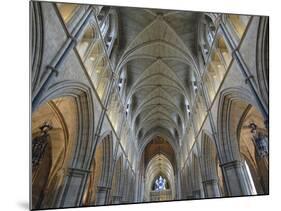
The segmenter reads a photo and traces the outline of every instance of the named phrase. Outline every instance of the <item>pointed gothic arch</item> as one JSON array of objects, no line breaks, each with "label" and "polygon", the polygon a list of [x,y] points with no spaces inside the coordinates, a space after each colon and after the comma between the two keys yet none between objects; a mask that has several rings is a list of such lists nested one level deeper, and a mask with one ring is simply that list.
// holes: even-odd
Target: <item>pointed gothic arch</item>
[{"label": "pointed gothic arch", "polygon": [[202,181],[200,169],[200,165],[198,156],[193,153],[192,157],[191,166],[191,178],[192,183],[191,188],[192,186],[192,192],[193,198],[198,199],[203,197],[204,193],[202,191]]},{"label": "pointed gothic arch", "polygon": [[202,159],[201,168],[203,185],[205,196],[209,198],[215,197],[219,197],[221,196],[220,189],[223,187],[219,187],[220,182],[218,181],[222,179],[223,178],[219,178],[218,173],[218,169],[216,168],[221,168],[217,166],[218,157],[215,143],[213,139],[211,134],[206,131],[203,131],[202,136],[202,144],[201,157]]},{"label": "pointed gothic arch", "polygon": [[68,96],[64,97],[54,98],[42,104],[33,112],[32,119],[32,157],[33,161],[32,176],[32,194],[35,198],[32,199],[32,208],[47,208],[51,206],[55,206],[57,196],[59,195],[62,184],[65,179],[65,173],[69,167],[75,146],[76,138],[78,134],[78,128],[77,124],[78,116],[78,111],[77,104],[74,97]]},{"label": "pointed gothic arch", "polygon": [[110,204],[119,204],[121,199],[121,191],[123,183],[122,184],[122,179],[124,160],[122,153],[116,161],[114,167],[112,181],[110,197]]},{"label": "pointed gothic arch", "polygon": [[[245,164],[241,155],[241,147],[239,143],[240,137],[241,122],[245,116],[245,112],[249,109],[249,106],[254,108],[260,113],[260,112],[253,97],[248,90],[241,88],[229,88],[221,92],[219,103],[218,112],[218,141],[217,146],[219,153],[220,158],[220,162],[225,180],[226,189],[228,195],[249,195],[253,194],[251,191],[251,185],[249,177],[252,177],[246,170]],[[232,178],[228,176],[232,171],[235,171],[237,176]],[[243,126],[250,129],[251,123]],[[260,114],[260,118],[263,119],[263,118]],[[264,123],[264,120],[260,122]]]}]

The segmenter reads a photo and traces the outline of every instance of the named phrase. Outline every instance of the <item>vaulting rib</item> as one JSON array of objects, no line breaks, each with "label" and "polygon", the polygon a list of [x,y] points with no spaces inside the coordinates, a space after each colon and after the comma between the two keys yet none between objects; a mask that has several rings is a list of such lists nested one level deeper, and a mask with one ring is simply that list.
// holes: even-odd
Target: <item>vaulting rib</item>
[{"label": "vaulting rib", "polygon": [[[187,112],[185,103],[190,101],[190,93],[187,84],[192,82],[191,74],[196,75],[197,67],[197,62],[194,58],[193,52],[177,33],[177,29],[173,28],[168,20],[175,15],[179,16],[181,12],[168,11],[167,13],[161,14],[156,10],[150,10],[146,9],[142,13],[155,19],[150,22],[135,36],[122,52],[117,63],[117,75],[124,70],[128,72],[128,85],[126,88],[125,104],[132,103],[132,113],[130,121],[132,126],[134,135],[143,138],[153,132],[152,127],[155,131],[167,131],[175,142],[181,136],[186,124],[187,118]],[[182,74],[186,74],[183,78]],[[186,68],[186,73],[183,72]],[[187,77],[188,81],[185,81]]]}]

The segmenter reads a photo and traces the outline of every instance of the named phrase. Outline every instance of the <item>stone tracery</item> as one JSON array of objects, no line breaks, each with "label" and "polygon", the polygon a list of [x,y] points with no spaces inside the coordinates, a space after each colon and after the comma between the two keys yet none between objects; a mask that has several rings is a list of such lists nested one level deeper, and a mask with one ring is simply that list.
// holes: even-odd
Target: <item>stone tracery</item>
[{"label": "stone tracery", "polygon": [[[32,26],[39,30],[33,43],[32,90],[32,134],[34,147],[39,136],[39,127],[53,116],[57,119],[50,130],[49,145],[33,153],[35,164],[48,166],[47,171],[41,173],[47,178],[43,185],[33,177],[33,189],[38,196],[33,203],[33,208],[81,206],[179,199],[205,198],[225,196],[252,195],[254,187],[258,194],[268,194],[268,113],[265,87],[269,87],[265,76],[268,72],[267,61],[259,61],[266,58],[266,17],[233,15],[134,8],[122,8],[42,2],[32,2],[33,7]],[[259,60],[257,67],[251,63],[251,59]],[[42,42],[48,51],[42,55]],[[51,160],[45,160],[42,154],[51,156]],[[43,21],[44,25],[39,27],[35,24]],[[251,50],[244,46],[255,46]],[[71,116],[74,122],[70,123]],[[45,72],[46,66],[49,72]],[[249,178],[253,178],[252,184]]]}]

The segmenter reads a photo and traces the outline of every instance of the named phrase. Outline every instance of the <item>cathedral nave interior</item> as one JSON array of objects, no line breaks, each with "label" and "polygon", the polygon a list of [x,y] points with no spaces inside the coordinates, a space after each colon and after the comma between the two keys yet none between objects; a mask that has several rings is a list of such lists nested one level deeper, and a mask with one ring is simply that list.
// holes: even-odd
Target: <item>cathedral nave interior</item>
[{"label": "cathedral nave interior", "polygon": [[31,119],[32,147],[32,175],[31,180],[32,209],[54,208],[161,201],[268,194],[268,160],[269,156],[268,121],[269,116],[268,112],[268,17],[138,8],[89,5],[30,1],[31,23],[31,91],[32,115]]}]

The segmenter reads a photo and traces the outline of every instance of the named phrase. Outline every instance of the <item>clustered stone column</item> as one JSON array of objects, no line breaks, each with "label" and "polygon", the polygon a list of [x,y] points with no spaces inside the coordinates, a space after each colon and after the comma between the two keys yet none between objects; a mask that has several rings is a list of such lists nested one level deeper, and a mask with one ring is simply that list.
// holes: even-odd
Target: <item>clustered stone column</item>
[{"label": "clustered stone column", "polygon": [[[34,105],[31,107],[35,108],[40,100],[41,93],[48,84],[48,83],[54,75],[53,73],[59,74],[59,67],[63,62],[72,49],[77,45],[77,41],[84,31],[87,26],[87,24],[93,16],[94,11],[92,7],[88,7],[84,12],[84,16],[77,18],[78,20],[73,22],[72,27],[71,34],[51,63],[48,67],[52,71],[44,81],[40,89],[34,98],[32,104]],[[82,199],[87,179],[90,172],[86,169],[81,169],[78,167],[74,166],[69,168],[63,185],[62,186],[58,199],[54,207],[68,207],[81,206]],[[106,110],[106,105],[108,104],[108,100],[111,90],[113,80],[111,80],[109,88],[108,88],[105,101],[101,116],[100,117],[96,131],[97,131],[95,137],[93,141],[96,142],[99,137],[100,130]],[[104,187],[99,187],[97,191],[97,204],[104,204],[107,199],[109,189]]]},{"label": "clustered stone column", "polygon": [[203,187],[204,191],[206,197],[211,198],[215,197],[219,197],[221,196],[219,188],[218,181],[217,179],[212,179],[208,180],[201,182],[203,183]]},{"label": "clustered stone column", "polygon": [[[247,173],[243,162],[239,160],[234,160],[220,165],[222,169],[223,174],[226,187],[227,194],[230,196],[251,195],[251,186],[248,173]],[[249,87],[255,98],[258,106],[262,112],[263,116],[265,120],[265,125],[268,129],[268,111],[264,103],[258,93],[254,84],[255,82],[251,75],[249,70],[242,56],[237,47],[237,43],[235,43],[229,30],[221,20],[219,25],[226,40],[231,49],[233,59],[236,61],[241,72],[245,78],[245,82]],[[267,166],[263,170],[264,174],[268,174],[268,147],[267,135],[263,132],[262,132],[257,128],[252,131],[254,144],[256,147],[258,158],[263,164],[261,165]],[[205,194],[209,197],[220,196],[219,190],[218,186],[215,181],[203,181],[203,185]],[[208,114],[212,131],[217,142],[218,139],[216,127],[211,112],[208,110]],[[202,83],[203,89],[203,98],[208,109],[209,105],[206,91],[206,87]],[[266,194],[268,192],[268,181],[263,181]],[[263,177],[268,179],[268,175]],[[194,193],[193,196],[197,194]]]},{"label": "clustered stone column", "polygon": [[86,181],[87,177],[90,172],[82,169],[74,168],[68,168],[68,170],[65,181],[62,187],[61,192],[56,203],[58,203],[53,207],[72,207],[81,206],[80,202],[82,201],[83,193],[83,189],[86,183]]},{"label": "clustered stone column", "polygon": [[220,165],[222,169],[222,172],[224,177],[227,194],[230,196],[236,196],[251,195],[251,186],[249,180],[248,175],[245,169],[244,164],[242,161],[235,160],[235,161],[228,162]]},{"label": "clustered stone column", "polygon": [[118,195],[114,195],[113,197],[112,195],[112,203],[115,204],[120,204],[121,202],[122,196]]},{"label": "clustered stone column", "polygon": [[198,190],[194,190],[192,191],[192,195],[194,199],[200,199],[201,197],[201,191],[199,188]]},{"label": "clustered stone column", "polygon": [[111,188],[109,187],[101,186],[97,186],[96,201],[96,205],[103,205],[107,204],[108,198]]}]

